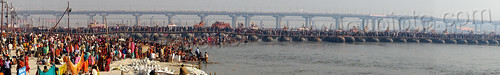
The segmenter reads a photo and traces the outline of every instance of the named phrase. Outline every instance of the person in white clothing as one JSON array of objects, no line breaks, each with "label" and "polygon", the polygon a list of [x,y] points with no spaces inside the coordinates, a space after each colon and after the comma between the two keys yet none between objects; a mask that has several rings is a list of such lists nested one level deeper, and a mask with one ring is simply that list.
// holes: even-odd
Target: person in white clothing
[{"label": "person in white clothing", "polygon": [[151,60],[154,60],[156,56],[156,54],[155,53],[151,53],[151,57],[150,55]]},{"label": "person in white clothing", "polygon": [[8,46],[9,49],[7,50],[7,54],[10,54],[11,50],[13,50],[13,46],[14,45],[10,44]]}]

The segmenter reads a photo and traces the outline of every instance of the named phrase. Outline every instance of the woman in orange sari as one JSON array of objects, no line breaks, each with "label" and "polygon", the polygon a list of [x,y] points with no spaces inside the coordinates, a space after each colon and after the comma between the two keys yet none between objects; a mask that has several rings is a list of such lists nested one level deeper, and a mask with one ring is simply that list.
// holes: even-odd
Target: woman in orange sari
[{"label": "woman in orange sari", "polygon": [[68,56],[65,56],[63,59],[66,63],[68,71],[70,71],[73,75],[77,75],[78,74],[80,70],[79,69],[80,66],[82,66],[82,63],[80,62],[82,62],[80,57],[80,61],[76,63],[78,65],[74,65],[69,59]]},{"label": "woman in orange sari", "polygon": [[[83,60],[83,62],[81,67],[83,68],[83,73],[87,73],[88,71],[89,63],[89,61],[88,58],[89,60],[88,56],[90,56],[86,53],[83,53],[84,56],[81,57],[81,60]],[[86,56],[88,57],[85,57]]]}]

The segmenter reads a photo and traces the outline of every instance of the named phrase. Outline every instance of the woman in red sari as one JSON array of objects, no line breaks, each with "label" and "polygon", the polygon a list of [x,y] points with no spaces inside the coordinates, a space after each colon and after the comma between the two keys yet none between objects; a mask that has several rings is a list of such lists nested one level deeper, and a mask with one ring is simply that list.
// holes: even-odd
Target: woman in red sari
[{"label": "woman in red sari", "polygon": [[25,62],[26,70],[28,73],[30,69],[29,62],[28,64],[29,60],[29,57],[27,56],[25,56]]},{"label": "woman in red sari", "polygon": [[110,71],[111,57],[112,56],[107,55],[106,63],[105,67],[105,71]]},{"label": "woman in red sari", "polygon": [[62,51],[62,48],[57,48],[55,52],[55,57],[58,57],[59,56],[61,51]]}]

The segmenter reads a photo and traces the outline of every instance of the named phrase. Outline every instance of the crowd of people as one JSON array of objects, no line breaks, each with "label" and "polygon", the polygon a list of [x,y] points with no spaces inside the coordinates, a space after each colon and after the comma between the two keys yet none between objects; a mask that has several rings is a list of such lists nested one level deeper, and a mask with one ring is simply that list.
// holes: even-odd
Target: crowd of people
[{"label": "crowd of people", "polygon": [[[198,61],[209,62],[209,53],[205,51],[200,50],[198,46],[205,45],[218,45],[221,43],[235,41],[228,36],[220,35],[215,35],[191,37],[167,38],[165,42],[161,42],[145,40],[140,40],[140,38],[116,37],[111,37],[95,35],[52,34],[48,33],[17,33],[13,32],[13,33],[4,34],[0,41],[1,52],[0,65],[0,72],[10,75],[13,64],[18,69],[25,67],[27,72],[34,67],[30,67],[28,63],[31,57],[36,59],[37,69],[41,70],[39,74],[51,71],[47,68],[56,68],[55,71],[60,74],[91,74],[95,75],[94,71],[110,71],[111,69],[110,64],[117,60],[126,59],[146,59],[155,60],[163,62],[177,62]],[[63,67],[56,67],[53,65],[59,65],[64,63]],[[161,34],[165,36],[170,34]]]},{"label": "crowd of people", "polygon": [[[56,65],[62,64],[67,65],[62,67],[56,67],[55,71],[60,74],[95,74],[93,70],[102,71],[111,71],[110,64],[114,61],[125,59],[145,59],[156,60],[164,62],[209,61],[209,53],[198,48],[202,45],[219,45],[222,43],[231,43],[237,41],[230,36],[224,35],[214,35],[190,37],[166,38],[166,42],[162,42],[145,40],[141,40],[141,38],[125,37],[115,36],[113,37],[97,35],[79,35],[70,33],[91,33],[113,31],[148,31],[171,32],[185,32],[202,31],[221,32],[244,33],[251,33],[269,35],[302,36],[379,36],[402,37],[417,37],[440,38],[470,38],[495,39],[500,38],[498,35],[484,34],[456,34],[438,33],[416,32],[378,32],[338,31],[314,30],[300,31],[302,30],[287,30],[265,29],[233,28],[194,27],[124,27],[96,28],[83,28],[65,29],[61,28],[53,29],[54,32],[70,32],[66,34],[44,33],[50,31],[41,29],[30,29],[31,33],[27,32],[22,33],[18,32],[4,33],[0,40],[0,62],[0,72],[9,75],[14,64],[17,70],[24,67],[28,70],[34,68],[29,66],[29,62],[30,58],[36,58],[37,69],[42,70],[40,73],[44,73],[51,70],[47,68],[52,68]],[[169,34],[160,34],[163,35],[171,35]]]}]

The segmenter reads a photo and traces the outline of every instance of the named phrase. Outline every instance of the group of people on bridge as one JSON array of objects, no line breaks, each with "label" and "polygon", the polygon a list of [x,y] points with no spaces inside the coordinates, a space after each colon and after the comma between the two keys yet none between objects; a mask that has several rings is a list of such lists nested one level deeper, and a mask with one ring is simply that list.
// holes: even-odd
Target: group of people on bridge
[{"label": "group of people on bridge", "polygon": [[187,32],[185,33],[194,32],[228,32],[240,34],[258,34],[262,35],[283,36],[291,36],[308,37],[331,36],[350,36],[373,37],[408,37],[431,38],[446,38],[469,39],[499,39],[500,35],[496,35],[496,33],[485,33],[481,34],[467,33],[449,33],[445,32],[441,33],[431,32],[407,31],[403,32],[397,31],[365,31],[351,30],[347,31],[341,30],[302,30],[294,29],[296,30],[286,29],[272,29],[262,28],[258,29],[248,28],[228,28],[206,27],[190,27],[192,26],[184,27],[180,26],[172,27],[163,27],[157,26],[153,27],[137,26],[113,26],[115,27],[101,28],[73,28],[69,29],[61,28],[51,29],[53,30],[47,29],[31,29],[35,32],[49,32],[51,31],[63,33],[95,33],[118,32]]}]

